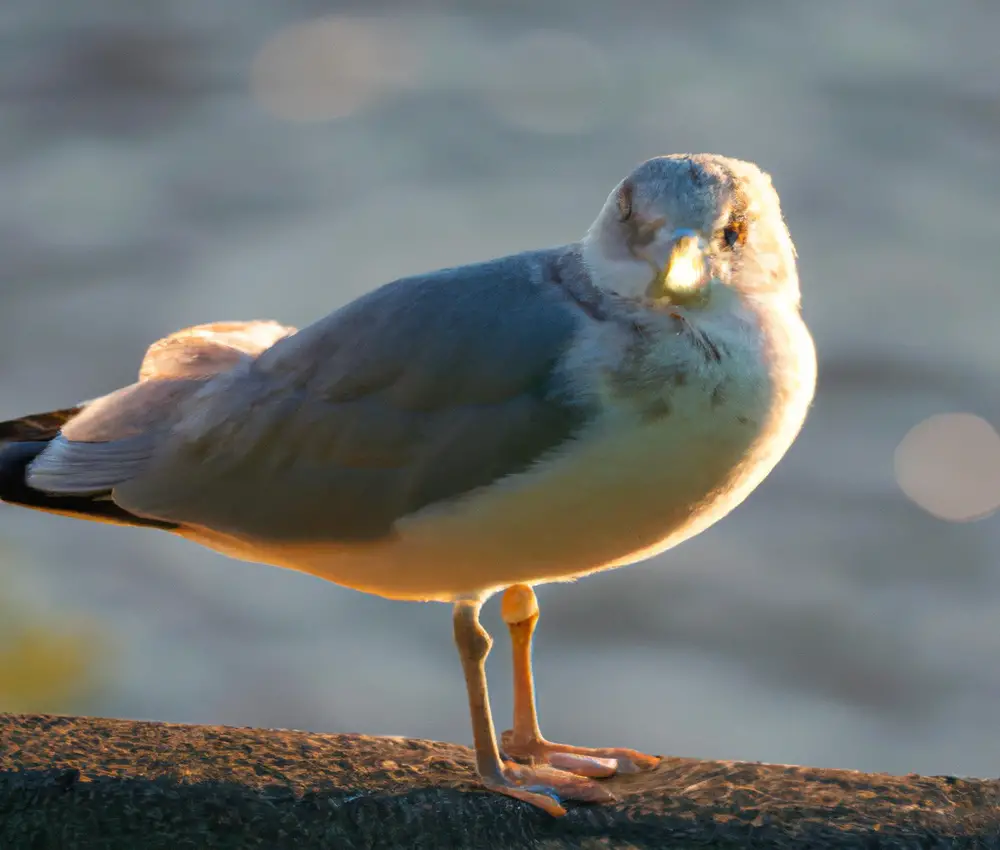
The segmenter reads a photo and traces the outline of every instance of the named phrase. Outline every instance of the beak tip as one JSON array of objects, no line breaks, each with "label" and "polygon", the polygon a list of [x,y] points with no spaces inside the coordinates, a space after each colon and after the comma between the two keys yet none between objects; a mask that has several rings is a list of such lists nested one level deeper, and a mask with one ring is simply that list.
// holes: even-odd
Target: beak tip
[{"label": "beak tip", "polygon": [[700,236],[692,230],[685,229],[675,231],[670,257],[665,268],[664,279],[667,289],[679,292],[690,291],[698,286],[705,274],[704,244]]}]

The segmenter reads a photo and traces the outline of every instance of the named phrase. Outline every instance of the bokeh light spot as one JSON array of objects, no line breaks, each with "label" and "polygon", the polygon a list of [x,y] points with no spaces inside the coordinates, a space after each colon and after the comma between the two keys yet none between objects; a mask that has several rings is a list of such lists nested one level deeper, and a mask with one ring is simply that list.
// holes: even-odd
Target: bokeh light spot
[{"label": "bokeh light spot", "polygon": [[905,495],[924,510],[938,518],[954,522],[964,522],[984,518],[1000,508],[1000,436],[989,422],[970,413],[949,413],[932,416],[913,427],[902,440],[895,453],[895,472],[898,483]]},{"label": "bokeh light spot", "polygon": [[386,93],[413,85],[418,57],[397,29],[379,21],[333,15],[291,25],[278,32],[265,43],[255,58],[251,71],[251,91],[258,103],[276,118],[297,122],[319,122],[348,116]]}]

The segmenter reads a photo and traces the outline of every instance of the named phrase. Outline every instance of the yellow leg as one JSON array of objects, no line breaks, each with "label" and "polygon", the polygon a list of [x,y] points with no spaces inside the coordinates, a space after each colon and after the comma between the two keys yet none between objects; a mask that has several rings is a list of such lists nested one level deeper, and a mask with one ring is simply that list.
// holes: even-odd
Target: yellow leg
[{"label": "yellow leg", "polygon": [[515,585],[507,589],[502,599],[501,612],[510,634],[512,643],[514,682],[514,728],[503,733],[502,740],[505,752],[517,759],[534,764],[540,763],[588,777],[607,777],[617,772],[630,773],[653,768],[661,759],[632,750],[619,748],[583,748],[549,742],[543,737],[538,724],[531,659],[532,639],[539,615],[537,599],[532,588],[526,585]]}]

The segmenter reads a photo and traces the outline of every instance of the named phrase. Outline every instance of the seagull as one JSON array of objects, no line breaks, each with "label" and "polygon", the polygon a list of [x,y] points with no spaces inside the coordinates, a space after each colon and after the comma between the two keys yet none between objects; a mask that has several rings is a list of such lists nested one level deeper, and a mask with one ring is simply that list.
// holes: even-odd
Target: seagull
[{"label": "seagull", "polygon": [[[0,423],[0,501],[92,521],[160,529],[239,559],[302,571],[349,588],[393,599],[448,602],[467,689],[478,777],[484,787],[562,816],[567,801],[607,802],[615,799],[598,778],[653,768],[660,759],[628,749],[572,747],[543,738],[536,713],[531,655],[539,608],[533,588],[645,560],[697,535],[735,508],[768,475],[797,437],[812,401],[816,375],[815,347],[801,315],[795,251],[770,177],[752,163],[713,154],[677,154],[645,160],[616,186],[582,239],[573,243],[404,278],[385,284],[299,331],[269,320],[220,322],[188,328],[153,343],[141,363],[137,382],[86,403]],[[484,666],[493,641],[479,621],[483,602],[502,591],[501,611],[513,644],[514,726],[496,740]]]}]

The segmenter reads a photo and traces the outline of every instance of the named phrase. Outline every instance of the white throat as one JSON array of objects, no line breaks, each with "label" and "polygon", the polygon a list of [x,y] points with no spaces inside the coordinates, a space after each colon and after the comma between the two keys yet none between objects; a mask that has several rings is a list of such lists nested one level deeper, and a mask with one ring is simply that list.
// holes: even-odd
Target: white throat
[{"label": "white throat", "polygon": [[609,258],[597,238],[589,232],[580,242],[581,257],[594,285],[603,291],[612,292],[627,298],[640,298],[644,296],[651,279],[651,270],[649,265],[631,257],[620,259]]}]

